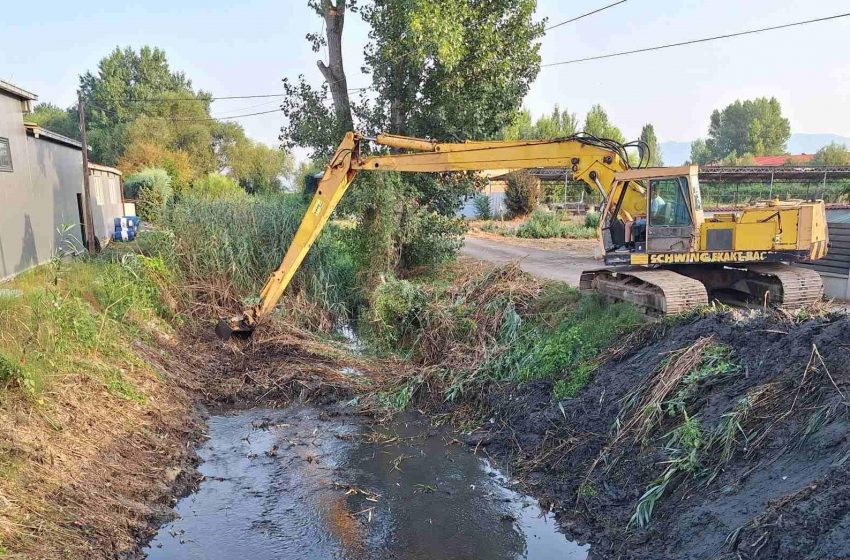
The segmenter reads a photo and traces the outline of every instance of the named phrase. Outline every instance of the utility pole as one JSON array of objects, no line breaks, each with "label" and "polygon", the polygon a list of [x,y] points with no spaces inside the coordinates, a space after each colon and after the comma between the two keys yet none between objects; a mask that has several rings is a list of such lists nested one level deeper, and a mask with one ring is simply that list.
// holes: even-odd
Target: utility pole
[{"label": "utility pole", "polygon": [[85,116],[85,107],[81,92],[78,92],[78,105],[82,146],[83,178],[83,227],[85,231],[85,244],[89,253],[94,253],[96,249],[95,244],[95,239],[90,197],[90,181],[87,138]]}]

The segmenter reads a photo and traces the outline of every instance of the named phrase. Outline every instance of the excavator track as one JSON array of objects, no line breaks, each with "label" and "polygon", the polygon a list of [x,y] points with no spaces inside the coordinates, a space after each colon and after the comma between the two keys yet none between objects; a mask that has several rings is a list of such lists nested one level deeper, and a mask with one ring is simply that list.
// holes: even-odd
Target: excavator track
[{"label": "excavator track", "polygon": [[631,303],[640,308],[650,315],[673,315],[708,304],[708,294],[702,283],[697,280],[670,270],[662,269],[625,268],[621,269],[603,269],[583,272],[580,281],[580,290],[587,292],[594,292],[613,300]]},{"label": "excavator track", "polygon": [[777,263],[746,265],[746,281],[750,286],[750,290],[761,299],[758,303],[764,303],[771,306],[789,309],[796,309],[810,305],[823,298],[824,289],[823,282],[819,274],[814,270]]}]

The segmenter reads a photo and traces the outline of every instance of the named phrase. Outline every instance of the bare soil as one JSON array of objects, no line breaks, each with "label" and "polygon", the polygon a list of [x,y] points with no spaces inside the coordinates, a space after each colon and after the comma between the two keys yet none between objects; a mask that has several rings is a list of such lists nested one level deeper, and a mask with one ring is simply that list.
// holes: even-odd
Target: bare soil
[{"label": "bare soil", "polygon": [[497,265],[515,263],[525,272],[536,277],[564,282],[578,288],[581,273],[586,270],[591,270],[603,266],[603,262],[594,257],[595,240],[558,239],[526,239],[505,237],[484,232],[469,232],[460,253],[465,257]]},{"label": "bare soil", "polygon": [[[516,465],[532,493],[553,507],[567,533],[592,544],[591,558],[646,559],[835,559],[850,556],[850,405],[846,396],[850,395],[850,317],[842,314],[797,322],[774,316],[723,313],[696,319],[684,325],[646,331],[633,337],[629,348],[615,351],[611,360],[599,368],[591,385],[576,398],[556,403],[551,402],[551,382],[538,381],[519,388],[502,385],[491,392],[487,405],[495,413],[496,427],[470,444],[486,447],[488,453]],[[748,414],[740,414],[728,463],[720,460],[721,449],[704,443],[700,457],[703,470],[695,474],[677,473],[655,506],[650,525],[646,529],[627,528],[640,498],[668,467],[670,458],[663,446],[681,420],[663,414],[644,440],[617,431],[629,417],[626,403],[638,387],[652,387],[668,356],[707,339],[730,346],[743,367],[741,373],[719,381],[702,384],[687,402],[688,415],[698,418],[706,438],[748,401]]]}]

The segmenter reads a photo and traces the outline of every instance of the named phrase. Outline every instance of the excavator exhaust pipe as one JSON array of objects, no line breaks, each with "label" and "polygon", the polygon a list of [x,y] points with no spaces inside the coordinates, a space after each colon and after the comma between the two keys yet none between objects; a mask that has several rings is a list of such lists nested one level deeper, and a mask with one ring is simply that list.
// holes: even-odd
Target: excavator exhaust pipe
[{"label": "excavator exhaust pipe", "polygon": [[229,341],[231,338],[246,339],[250,338],[254,331],[254,325],[248,322],[244,316],[220,319],[215,329],[216,334],[222,341]]}]

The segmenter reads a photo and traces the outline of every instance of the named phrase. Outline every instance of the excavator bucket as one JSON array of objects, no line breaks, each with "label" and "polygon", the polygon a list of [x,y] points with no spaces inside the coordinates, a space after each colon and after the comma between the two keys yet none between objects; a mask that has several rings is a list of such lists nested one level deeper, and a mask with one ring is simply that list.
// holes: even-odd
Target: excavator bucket
[{"label": "excavator bucket", "polygon": [[222,340],[226,341],[234,337],[242,339],[248,339],[253,333],[254,329],[254,325],[248,323],[244,317],[233,317],[229,318],[220,318],[215,330],[217,336]]}]

